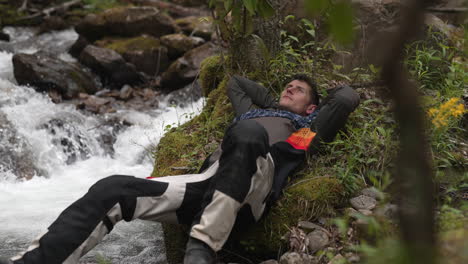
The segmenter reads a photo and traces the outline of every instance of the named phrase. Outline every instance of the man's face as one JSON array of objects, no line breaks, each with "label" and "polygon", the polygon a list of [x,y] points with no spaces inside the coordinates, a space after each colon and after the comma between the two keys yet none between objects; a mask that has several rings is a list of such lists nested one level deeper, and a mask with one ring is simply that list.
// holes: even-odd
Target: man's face
[{"label": "man's face", "polygon": [[308,115],[314,111],[317,105],[312,104],[311,101],[312,96],[311,91],[312,88],[305,82],[298,80],[294,80],[288,83],[283,91],[279,100],[279,106],[283,109],[303,116]]}]

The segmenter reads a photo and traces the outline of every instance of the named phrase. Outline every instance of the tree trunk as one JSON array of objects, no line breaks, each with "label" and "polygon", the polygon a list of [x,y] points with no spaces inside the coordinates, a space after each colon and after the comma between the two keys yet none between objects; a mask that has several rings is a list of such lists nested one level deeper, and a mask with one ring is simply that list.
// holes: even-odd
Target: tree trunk
[{"label": "tree trunk", "polygon": [[382,77],[391,91],[395,104],[395,111],[400,129],[400,149],[397,167],[398,171],[394,178],[399,187],[398,196],[400,225],[402,237],[405,247],[406,263],[423,263],[428,264],[436,262],[434,247],[435,243],[434,226],[433,176],[429,148],[424,129],[424,112],[420,106],[419,97],[416,87],[409,80],[402,63],[405,44],[415,37],[423,27],[424,10],[431,1],[425,0],[412,0],[405,10],[398,34],[385,48],[384,52],[388,55],[382,67]]},{"label": "tree trunk", "polygon": [[[231,69],[238,71],[253,72],[260,69],[265,69],[270,58],[274,57],[280,49],[280,19],[282,15],[280,11],[282,3],[287,1],[285,0],[271,0],[269,2],[275,10],[275,14],[271,17],[267,18],[255,18],[253,22],[254,33],[258,38],[252,35],[233,38],[230,43],[229,53],[232,59]],[[245,9],[244,16],[248,13]]]}]

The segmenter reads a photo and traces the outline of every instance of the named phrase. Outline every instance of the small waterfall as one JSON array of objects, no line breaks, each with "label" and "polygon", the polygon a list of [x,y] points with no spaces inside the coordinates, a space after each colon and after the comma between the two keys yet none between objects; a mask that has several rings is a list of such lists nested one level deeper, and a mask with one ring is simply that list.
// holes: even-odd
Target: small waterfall
[{"label": "small waterfall", "polygon": [[[173,106],[174,100],[172,95],[160,98],[159,108],[140,111],[121,109],[115,113],[99,116],[86,114],[77,110],[73,104],[53,104],[47,95],[35,92],[32,88],[17,85],[13,75],[12,52],[34,52],[45,48],[55,50],[61,58],[73,60],[65,51],[76,40],[77,34],[72,30],[50,33],[35,37],[29,29],[16,29],[8,28],[7,31],[13,38],[10,51],[0,51],[0,137],[0,198],[0,256],[12,256],[27,248],[32,239],[41,234],[66,206],[84,194],[93,183],[102,178],[114,174],[126,174],[141,177],[149,176],[153,165],[148,150],[157,145],[164,132],[166,125],[182,124],[191,113],[198,114],[204,103],[202,99]],[[135,221],[131,223],[119,223],[102,244],[84,258],[82,262],[91,263],[96,262],[96,255],[101,255],[115,263],[166,263],[161,229],[159,224]],[[31,180],[18,177],[20,173],[33,176]]]}]

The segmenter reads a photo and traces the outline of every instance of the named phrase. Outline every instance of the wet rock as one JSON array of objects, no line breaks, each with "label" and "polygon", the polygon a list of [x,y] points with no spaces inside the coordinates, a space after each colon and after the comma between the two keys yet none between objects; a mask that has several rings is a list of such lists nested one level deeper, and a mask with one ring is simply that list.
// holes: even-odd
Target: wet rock
[{"label": "wet rock", "polygon": [[27,141],[18,135],[17,131],[3,112],[0,112],[0,172],[7,172],[9,171],[19,179],[30,179],[35,175],[41,175],[42,172],[34,165],[34,160],[31,149]]},{"label": "wet rock", "polygon": [[78,105],[78,109],[83,109],[90,112],[98,114],[99,113],[106,113],[115,112],[111,106],[110,107],[111,99],[109,98],[103,98],[95,96],[89,96],[82,102]]},{"label": "wet rock", "polygon": [[188,17],[180,18],[175,20],[176,25],[187,35],[191,36],[195,36],[203,38],[210,41],[212,35],[214,32],[213,22],[211,17],[202,17],[190,16]]},{"label": "wet rock", "polygon": [[354,208],[358,210],[362,209],[371,210],[375,207],[377,203],[376,199],[373,198],[368,196],[362,195],[358,196],[351,199],[350,198],[350,202],[353,207]]},{"label": "wet rock", "polygon": [[78,160],[83,160],[88,159],[91,155],[91,150],[88,145],[87,139],[76,125],[77,119],[72,116],[65,116],[51,119],[45,123],[39,126],[40,129],[45,129],[52,137],[51,142],[66,155],[66,164],[70,164],[74,163]]},{"label": "wet rock", "polygon": [[169,91],[177,89],[190,82],[194,80],[198,74],[201,62],[207,57],[212,56],[215,52],[215,45],[211,43],[207,43],[203,45],[192,50],[188,52],[182,57],[178,59],[170,65],[169,69],[162,74],[161,84],[164,90]]},{"label": "wet rock", "polygon": [[151,90],[153,89],[146,88],[144,89],[143,89],[142,93],[141,93],[144,100],[148,100],[153,99],[156,95],[155,91]]},{"label": "wet rock", "polygon": [[325,231],[321,230],[315,230],[307,235],[308,241],[309,239],[309,244],[308,246],[309,252],[313,253],[324,248],[329,242],[329,237],[327,233]]},{"label": "wet rock", "polygon": [[176,105],[179,107],[187,107],[192,103],[196,101],[201,98],[201,88],[199,84],[199,82],[192,82],[194,83],[189,84],[182,88],[174,91],[168,94],[167,98],[168,102],[172,105]]},{"label": "wet rock", "polygon": [[160,39],[161,43],[168,48],[168,54],[170,58],[176,58],[182,55],[186,52],[192,49],[205,43],[205,39],[198,37],[190,37],[180,33],[175,34],[171,34],[163,36]]},{"label": "wet rock", "polygon": [[137,71],[134,65],[126,62],[121,55],[114,51],[109,49],[101,48],[92,45],[88,45],[81,53],[79,58],[80,62],[90,68],[103,78],[104,83],[110,83],[120,87],[125,84],[133,84],[140,83],[143,78]]},{"label": "wet rock", "polygon": [[56,91],[54,90],[50,90],[49,89],[48,94],[51,99],[53,103],[57,104],[62,102],[62,98],[60,94]]},{"label": "wet rock", "polygon": [[379,190],[374,187],[368,187],[370,188],[366,188],[361,191],[361,194],[367,196],[371,197],[375,199],[380,200],[383,198],[383,193],[379,191]]},{"label": "wet rock", "polygon": [[78,24],[75,28],[78,33],[91,41],[99,39],[105,36],[120,36],[131,37],[138,36],[142,34],[146,34],[158,37],[176,32],[177,27],[171,17],[161,12],[157,8],[145,6],[147,7],[123,7],[113,8],[96,15],[92,14],[85,17],[82,22]]},{"label": "wet rock", "polygon": [[83,70],[75,64],[67,62],[48,54],[41,52],[33,54],[15,54],[13,57],[14,75],[19,85],[29,85],[40,92],[45,91],[56,90],[64,99],[70,99],[76,97],[80,92],[91,93],[95,93],[98,89],[91,74]]},{"label": "wet rock", "polygon": [[119,98],[123,100],[127,100],[131,98],[133,91],[132,87],[128,85],[124,85],[120,91]]},{"label": "wet rock", "polygon": [[71,26],[62,18],[58,16],[48,16],[50,17],[45,17],[43,22],[41,24],[39,29],[39,33],[44,33],[49,32],[55,30],[64,30]]},{"label": "wet rock", "polygon": [[73,56],[73,57],[78,58],[81,53],[85,47],[91,44],[86,38],[80,35],[79,35],[78,39],[75,42],[70,48],[68,52]]},{"label": "wet rock", "polygon": [[9,42],[1,42],[0,40],[0,51],[2,51],[10,53],[14,53],[14,49],[12,44]]},{"label": "wet rock", "polygon": [[316,257],[306,254],[301,254],[294,252],[287,252],[281,256],[279,263],[282,264],[314,264],[318,263],[318,261]]},{"label": "wet rock", "polygon": [[[112,41],[104,46],[103,47],[114,50],[121,55],[128,62],[134,65],[138,71],[140,71],[151,76],[155,75],[167,69],[169,65],[168,50],[165,46],[161,45],[160,40],[151,36],[145,35],[133,38]],[[100,45],[98,41],[96,45]]]},{"label": "wet rock", "polygon": [[6,33],[0,31],[0,41],[10,41],[10,36]]}]

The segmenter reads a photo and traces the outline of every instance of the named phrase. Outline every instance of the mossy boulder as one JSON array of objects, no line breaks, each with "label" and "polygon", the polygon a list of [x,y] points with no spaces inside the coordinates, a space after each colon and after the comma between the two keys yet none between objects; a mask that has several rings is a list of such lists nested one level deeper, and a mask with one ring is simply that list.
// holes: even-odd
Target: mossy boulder
[{"label": "mossy boulder", "polygon": [[205,39],[210,40],[213,33],[214,33],[213,20],[211,17],[204,17],[190,16],[188,17],[180,18],[175,20],[175,24],[186,34],[200,37]]},{"label": "mossy boulder", "polygon": [[85,17],[82,22],[77,25],[75,29],[79,34],[84,36],[88,40],[93,41],[101,38],[105,36],[118,36],[131,37],[138,36],[142,34],[146,34],[158,37],[169,34],[170,34],[178,30],[171,17],[161,12],[157,8],[151,7],[117,7],[105,11],[99,14],[91,14]]},{"label": "mossy boulder", "polygon": [[105,84],[112,84],[115,88],[119,88],[125,84],[137,84],[142,81],[142,77],[133,64],[127,63],[122,56],[113,50],[90,45],[89,45],[80,53],[79,61],[84,65],[92,69],[95,73],[99,75]]},{"label": "mossy boulder", "polygon": [[177,33],[175,34],[171,34],[163,36],[160,39],[162,44],[168,48],[169,57],[174,59],[182,55],[186,52],[192,49],[205,43],[204,39],[197,37],[190,37],[181,33]]},{"label": "mossy boulder", "polygon": [[213,55],[217,48],[213,43],[209,42],[195,48],[188,52],[182,57],[173,62],[169,67],[167,71],[162,74],[161,84],[166,91],[174,90],[180,88],[185,85],[191,82],[198,76],[201,64],[204,59]]},{"label": "mossy boulder", "polygon": [[35,90],[42,91],[55,91],[67,99],[75,98],[79,93],[86,93],[93,94],[99,89],[94,82],[94,77],[88,72],[81,69],[78,65],[64,61],[50,54],[43,52],[39,52],[34,54],[15,54],[12,59],[14,70],[14,75],[19,85],[31,85]]},{"label": "mossy boulder", "polygon": [[[152,176],[157,177],[162,176],[196,172],[205,158],[214,150],[221,141],[226,127],[232,120],[233,116],[232,107],[226,95],[226,85],[229,78],[225,73],[222,63],[226,59],[219,56],[212,56],[203,61],[200,74],[200,80],[204,94],[207,94],[207,103],[201,114],[185,124],[168,132],[161,140],[155,152],[155,164]],[[271,210],[267,216],[259,223],[248,230],[235,231],[226,246],[231,250],[239,254],[253,258],[264,259],[268,257],[275,257],[282,243],[281,236],[285,234],[289,227],[297,225],[298,221],[315,219],[333,210],[333,208],[345,200],[345,191],[339,180],[333,177],[317,177],[302,171],[303,177],[298,178],[285,190],[285,194]],[[169,225],[162,225],[165,232],[166,249],[169,263],[180,263],[185,243],[181,236],[187,236],[185,229],[176,229]],[[187,168],[182,171],[176,168]],[[184,152],[180,152],[183,147]]]},{"label": "mossy boulder", "polygon": [[113,50],[120,54],[128,62],[134,65],[136,69],[149,75],[154,75],[167,69],[168,65],[169,65],[168,52],[167,48],[161,44],[160,40],[154,37],[147,35],[143,35],[138,37],[123,39],[118,39],[103,41],[98,41],[95,43],[99,46]]}]

